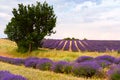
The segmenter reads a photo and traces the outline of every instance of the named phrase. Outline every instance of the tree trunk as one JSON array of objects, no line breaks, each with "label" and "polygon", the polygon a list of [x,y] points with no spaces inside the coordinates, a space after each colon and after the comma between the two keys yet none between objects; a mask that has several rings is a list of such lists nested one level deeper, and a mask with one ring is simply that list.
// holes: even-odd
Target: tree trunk
[{"label": "tree trunk", "polygon": [[30,42],[29,47],[29,48],[28,52],[31,53],[32,49],[32,44]]}]

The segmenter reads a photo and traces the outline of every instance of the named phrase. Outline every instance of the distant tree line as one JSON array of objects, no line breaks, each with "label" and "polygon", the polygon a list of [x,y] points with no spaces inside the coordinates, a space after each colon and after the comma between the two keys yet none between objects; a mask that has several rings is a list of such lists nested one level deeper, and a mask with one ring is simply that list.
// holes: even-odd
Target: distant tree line
[{"label": "distant tree line", "polygon": [[[68,37],[63,39],[64,40],[80,40],[77,38],[71,37],[73,38]],[[85,40],[87,40],[87,38],[82,39]]]},{"label": "distant tree line", "polygon": [[68,37],[63,39],[66,40],[79,40],[79,39],[72,37],[73,38]]}]

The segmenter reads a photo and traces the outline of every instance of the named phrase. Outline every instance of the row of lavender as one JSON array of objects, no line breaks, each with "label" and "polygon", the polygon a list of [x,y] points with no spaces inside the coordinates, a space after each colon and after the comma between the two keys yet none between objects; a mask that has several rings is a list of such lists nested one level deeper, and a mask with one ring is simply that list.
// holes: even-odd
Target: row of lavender
[{"label": "row of lavender", "polygon": [[43,43],[42,47],[45,48],[54,49],[59,50],[63,50],[70,51],[68,50],[77,51],[96,51],[100,52],[111,51],[115,50],[113,51],[120,51],[120,41],[105,40],[60,40],[50,39],[46,39],[48,40],[44,40]]},{"label": "row of lavender", "polygon": [[[49,59],[45,58],[30,57],[25,59],[10,58],[4,57],[0,57],[0,61],[2,61],[17,65],[25,65],[27,67],[31,67],[36,69],[45,70],[50,70],[57,73],[61,73],[72,74],[76,76],[89,77],[96,76],[101,77],[99,76],[104,77],[106,77],[110,79],[111,80],[119,80],[120,78],[120,58],[116,58],[108,55],[102,55],[104,56],[99,56],[95,58],[88,56],[82,56],[76,59],[75,61],[71,62],[63,61],[59,61],[55,62]],[[104,72],[104,68],[106,68],[109,70],[106,72]],[[107,76],[104,76],[105,75]]]},{"label": "row of lavender", "polygon": [[19,75],[15,75],[11,73],[8,71],[0,71],[0,80],[27,80],[27,79]]}]

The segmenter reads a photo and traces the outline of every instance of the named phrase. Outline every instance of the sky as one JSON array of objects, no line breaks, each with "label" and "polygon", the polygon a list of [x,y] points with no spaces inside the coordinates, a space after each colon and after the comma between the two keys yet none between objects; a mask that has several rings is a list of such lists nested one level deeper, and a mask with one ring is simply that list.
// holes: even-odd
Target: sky
[{"label": "sky", "polygon": [[[46,2],[50,5],[52,5],[54,9],[54,11],[57,17],[56,27],[54,29],[56,32],[56,34],[52,34],[51,36],[46,36],[46,38],[58,39],[62,39],[68,37],[72,38],[72,37],[80,39],[84,39],[85,38],[91,40],[120,40],[120,0],[46,0]],[[4,38],[8,36],[4,34],[4,29],[5,31],[6,26],[12,17],[13,17],[12,12],[13,8],[18,8],[18,4],[21,3],[22,3],[25,5],[32,4],[36,4],[36,1],[43,3],[45,0],[0,0],[0,38]]]}]

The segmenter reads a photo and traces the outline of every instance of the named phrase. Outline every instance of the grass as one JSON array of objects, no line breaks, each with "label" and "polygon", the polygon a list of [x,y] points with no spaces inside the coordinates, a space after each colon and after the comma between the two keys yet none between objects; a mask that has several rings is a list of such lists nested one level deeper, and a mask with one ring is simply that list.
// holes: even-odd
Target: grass
[{"label": "grass", "polygon": [[41,49],[34,51],[30,53],[19,53],[16,51],[17,47],[17,45],[13,42],[8,40],[2,39],[0,39],[0,55],[10,57],[18,57],[22,58],[31,57],[31,56],[45,58],[49,58],[56,61],[57,60],[61,60],[72,61],[79,57],[80,56],[90,56],[94,57],[104,55],[110,55],[115,57],[119,57],[120,55],[120,54],[119,54],[116,52],[106,52],[102,53],[96,52],[74,52],[66,51],[56,50],[52,49],[54,50],[46,49]]},{"label": "grass", "polygon": [[96,78],[98,79],[94,78],[91,79],[87,78],[89,79],[83,78],[81,78],[75,77],[71,75],[61,74],[48,71],[41,71],[36,69],[28,68],[27,68],[23,66],[18,66],[5,63],[1,62],[0,63],[0,70],[5,70],[9,71],[14,74],[21,75],[24,77],[25,77],[29,80],[102,80],[104,79],[100,79]]}]

